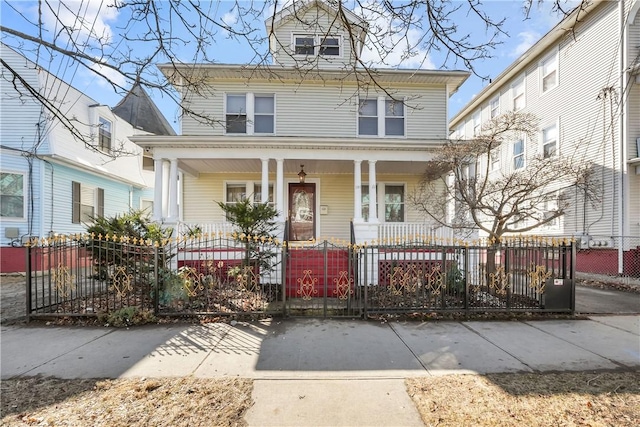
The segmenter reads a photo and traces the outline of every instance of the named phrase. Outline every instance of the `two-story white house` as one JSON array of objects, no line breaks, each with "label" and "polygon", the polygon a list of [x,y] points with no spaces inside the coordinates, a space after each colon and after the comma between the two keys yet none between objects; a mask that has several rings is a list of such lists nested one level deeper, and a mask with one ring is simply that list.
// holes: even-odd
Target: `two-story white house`
[{"label": "two-story white house", "polygon": [[534,234],[576,236],[582,248],[592,249],[579,253],[578,270],[615,274],[640,275],[640,264],[633,260],[640,242],[640,111],[640,2],[636,0],[592,1],[585,10],[577,11],[562,21],[510,65],[453,117],[449,125],[455,138],[469,139],[487,120],[507,111],[516,110],[535,114],[540,121],[538,138],[524,139],[516,138],[509,144],[502,144],[491,163],[496,173],[527,167],[527,159],[535,155],[552,156],[560,154],[580,162],[592,162],[602,200],[596,205],[586,202],[578,191],[567,193],[572,203],[565,215],[549,225],[533,230]]},{"label": "two-story white house", "polygon": [[[184,110],[180,136],[137,135],[131,138],[141,147],[153,153],[155,164],[155,218],[169,224],[199,225],[204,232],[225,230],[225,217],[217,202],[234,203],[245,198],[273,203],[279,213],[280,224],[289,223],[288,238],[292,242],[334,238],[348,240],[352,237],[350,227],[352,222],[355,240],[361,242],[386,237],[424,233],[431,225],[424,216],[406,204],[406,197],[419,180],[434,153],[448,138],[448,99],[468,77],[469,72],[414,69],[382,69],[366,71],[355,65],[367,35],[367,23],[350,11],[340,14],[324,1],[310,1],[285,8],[266,21],[272,65],[183,64],[176,71],[172,65],[159,65],[160,69],[181,93]],[[182,84],[185,76],[196,76],[204,81],[196,92]],[[217,123],[204,124],[197,116],[213,118]]]},{"label": "two-story white house", "polygon": [[[4,44],[0,44],[2,63],[0,83],[1,102],[0,129],[0,197],[1,203],[0,246],[1,272],[25,271],[25,254],[22,244],[31,237],[45,237],[54,233],[61,234],[82,233],[93,216],[112,216],[134,209],[153,209],[153,163],[149,157],[145,160],[143,150],[128,139],[130,135],[153,133],[171,135],[175,132],[144,91],[137,84],[124,99],[114,108],[101,104],[24,57]],[[43,103],[28,92],[26,86],[33,88],[51,108],[43,108]]]}]

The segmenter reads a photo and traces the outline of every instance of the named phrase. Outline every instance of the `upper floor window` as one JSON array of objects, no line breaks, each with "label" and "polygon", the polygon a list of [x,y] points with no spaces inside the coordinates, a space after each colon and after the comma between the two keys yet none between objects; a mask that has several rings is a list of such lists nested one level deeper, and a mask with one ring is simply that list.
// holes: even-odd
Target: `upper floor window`
[{"label": "upper floor window", "polygon": [[359,135],[371,135],[378,136],[378,122],[377,103],[377,99],[365,99],[360,101],[359,114]]},{"label": "upper floor window", "polygon": [[110,152],[112,147],[112,122],[100,116],[98,126],[99,127],[98,134],[99,139],[98,143],[100,151]]},{"label": "upper floor window", "polygon": [[497,97],[490,101],[490,118],[492,119],[498,116],[500,112],[499,107],[499,98]]},{"label": "upper floor window", "polygon": [[556,53],[544,59],[540,64],[540,71],[542,86],[542,93],[547,92],[547,91],[556,87],[558,83],[558,68],[557,55]]},{"label": "upper floor window", "polygon": [[492,150],[491,150],[489,154],[490,158],[490,171],[495,171],[499,169],[500,167],[500,148],[496,148]]},{"label": "upper floor window", "polygon": [[235,95],[227,94],[226,101],[226,133],[240,133],[242,134],[247,133],[247,117],[246,94],[241,94]]},{"label": "upper floor window", "polygon": [[554,124],[542,130],[543,157],[546,158],[556,155],[557,149],[557,126]]},{"label": "upper floor window", "polygon": [[320,45],[320,55],[333,56],[340,56],[340,42],[339,38],[333,37],[324,37]]},{"label": "upper floor window", "polygon": [[513,168],[514,170],[522,168],[525,166],[524,147],[524,139],[519,139],[513,143]]},{"label": "upper floor window", "polygon": [[512,85],[511,92],[512,90],[513,110],[515,111],[522,110],[525,106],[525,90],[524,77]]},{"label": "upper floor window", "polygon": [[404,105],[402,101],[392,100],[387,99],[385,102],[385,136],[404,136],[404,126],[405,122],[404,117]]},{"label": "upper floor window", "polygon": [[226,94],[226,104],[225,121],[227,134],[271,134],[275,133],[275,99],[273,94]]},{"label": "upper floor window", "polygon": [[479,111],[475,113],[474,113],[472,117],[473,129],[473,135],[474,137],[479,135],[480,134],[481,126],[481,115]]},{"label": "upper floor window", "polygon": [[255,106],[254,129],[254,133],[259,133],[274,134],[274,95],[255,95]]},{"label": "upper floor window", "polygon": [[294,35],[294,53],[297,55],[303,55],[307,56],[311,55],[330,56],[341,56],[341,41],[340,37],[319,35],[312,35],[306,34],[304,35]]},{"label": "upper floor window", "polygon": [[25,218],[25,188],[24,175],[21,173],[14,173],[2,172],[0,175],[0,217],[5,218]]},{"label": "upper floor window", "polygon": [[94,187],[76,182],[72,182],[72,223],[85,223],[92,222],[94,218],[104,216],[104,189]]}]

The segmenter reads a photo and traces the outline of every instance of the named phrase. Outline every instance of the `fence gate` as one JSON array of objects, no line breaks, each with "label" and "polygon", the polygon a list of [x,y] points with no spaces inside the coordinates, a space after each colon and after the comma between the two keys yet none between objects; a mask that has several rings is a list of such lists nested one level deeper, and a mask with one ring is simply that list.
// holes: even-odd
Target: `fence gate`
[{"label": "fence gate", "polygon": [[347,245],[337,245],[326,241],[315,244],[292,245],[287,248],[285,274],[285,313],[290,316],[335,317],[356,317],[362,315],[363,307],[362,295],[357,290],[355,276],[357,270],[356,265],[356,259],[351,248]]}]

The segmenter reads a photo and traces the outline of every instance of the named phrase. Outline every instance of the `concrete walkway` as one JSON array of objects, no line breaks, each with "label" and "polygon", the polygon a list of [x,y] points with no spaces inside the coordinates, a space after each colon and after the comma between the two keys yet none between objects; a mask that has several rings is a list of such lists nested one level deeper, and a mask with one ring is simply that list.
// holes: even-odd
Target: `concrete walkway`
[{"label": "concrete walkway", "polygon": [[[250,425],[381,425],[423,425],[405,390],[403,380],[408,377],[465,373],[524,372],[613,369],[640,369],[640,315],[594,317],[584,320],[429,322],[395,322],[385,323],[357,320],[280,320],[226,324],[190,325],[181,324],[148,326],[124,329],[15,325],[1,327],[1,379],[38,375],[68,378],[173,377],[191,375],[202,378],[234,376],[254,378],[253,406],[245,416]],[[326,410],[334,407],[351,408],[347,411]]]}]

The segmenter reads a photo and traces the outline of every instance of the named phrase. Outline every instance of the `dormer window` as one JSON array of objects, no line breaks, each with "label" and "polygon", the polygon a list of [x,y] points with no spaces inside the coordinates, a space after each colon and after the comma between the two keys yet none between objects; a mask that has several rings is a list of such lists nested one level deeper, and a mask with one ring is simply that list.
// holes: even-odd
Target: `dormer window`
[{"label": "dormer window", "polygon": [[98,132],[99,142],[98,140],[100,150],[106,152],[110,152],[112,147],[112,122],[102,117],[99,117],[99,121],[98,125],[99,129]]},{"label": "dormer window", "polygon": [[336,36],[316,35],[307,35],[294,35],[294,51],[296,55],[315,56],[340,56],[341,54],[340,48],[341,44],[340,38]]}]

